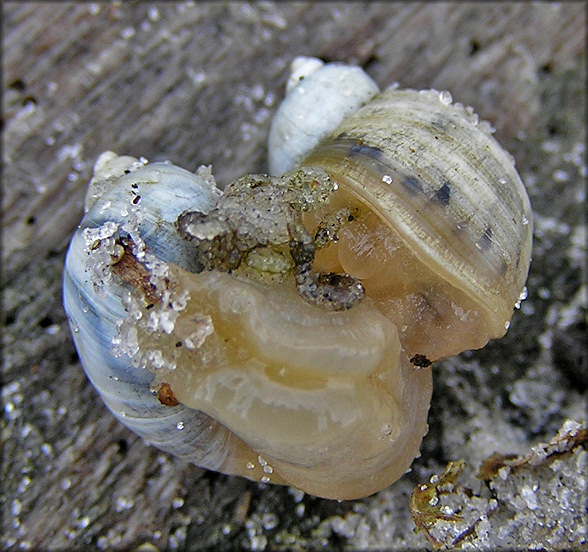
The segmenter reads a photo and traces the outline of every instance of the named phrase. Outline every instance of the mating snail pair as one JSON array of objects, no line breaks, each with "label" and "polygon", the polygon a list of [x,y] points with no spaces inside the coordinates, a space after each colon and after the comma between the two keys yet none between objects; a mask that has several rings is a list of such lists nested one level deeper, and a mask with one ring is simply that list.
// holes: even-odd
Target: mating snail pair
[{"label": "mating snail pair", "polygon": [[426,431],[432,384],[430,364],[442,358],[482,346],[505,333],[523,289],[529,267],[532,229],[530,203],[511,156],[492,138],[490,126],[445,92],[390,89],[380,93],[376,84],[358,67],[296,59],[287,95],[273,119],[269,145],[270,172],[277,176],[247,175],[220,191],[206,166],[192,173],[168,163],[145,163],[108,152],[99,157],[86,199],[86,213],[68,251],[64,280],[64,303],[83,368],[113,414],[148,443],[203,467],[264,482],[289,484],[322,498],[349,499],[367,496],[389,485],[409,469]]}]

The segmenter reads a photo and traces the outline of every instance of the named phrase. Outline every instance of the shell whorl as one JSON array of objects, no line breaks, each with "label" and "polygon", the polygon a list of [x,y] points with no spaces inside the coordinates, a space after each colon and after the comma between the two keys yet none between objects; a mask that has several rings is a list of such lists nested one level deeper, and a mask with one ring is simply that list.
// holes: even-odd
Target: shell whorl
[{"label": "shell whorl", "polygon": [[[87,212],[69,247],[64,274],[64,305],[76,347],[86,374],[114,416],[149,444],[205,467],[218,470],[231,463],[228,458],[236,436],[206,414],[181,405],[172,409],[161,404],[151,389],[153,374],[143,368],[134,366],[127,355],[114,356],[112,351],[118,324],[126,317],[125,300],[129,290],[108,275],[100,274],[101,266],[89,260],[93,240],[107,239],[109,231],[135,234],[145,241],[147,248],[161,260],[175,263],[189,270],[192,264],[186,245],[175,230],[175,221],[180,213],[196,204],[204,211],[212,209],[220,192],[203,177],[167,163],[155,163],[143,166],[131,157],[136,168],[131,171],[128,164],[102,173],[97,181],[105,183],[96,196],[87,201]],[[113,157],[109,151],[96,164],[102,170],[104,159]]]},{"label": "shell whorl", "polygon": [[272,122],[268,141],[269,145],[268,160],[270,174],[278,175],[291,170],[330,132],[349,116],[379,93],[378,85],[359,67],[335,63],[324,64],[315,58],[296,58],[293,63],[294,79],[289,82],[288,92]]},{"label": "shell whorl", "polygon": [[532,216],[529,200],[511,156],[503,150],[482,123],[475,124],[461,104],[446,104],[439,92],[388,89],[345,120],[304,160],[303,164],[322,167],[351,194],[370,205],[383,221],[401,236],[411,250],[425,265],[480,304],[489,314],[492,325],[491,338],[501,337],[505,332],[526,280],[530,257],[532,230]]}]

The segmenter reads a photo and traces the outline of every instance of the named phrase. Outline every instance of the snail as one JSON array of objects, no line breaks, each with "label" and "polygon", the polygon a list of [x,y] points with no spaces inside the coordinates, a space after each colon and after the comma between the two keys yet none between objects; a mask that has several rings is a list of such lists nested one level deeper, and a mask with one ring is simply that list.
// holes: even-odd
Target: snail
[{"label": "snail", "polygon": [[247,175],[219,190],[209,167],[201,166],[193,173],[167,162],[150,163],[107,151],[98,158],[86,197],[84,217],[69,246],[64,275],[64,304],[83,369],[114,415],[149,444],[209,469],[264,482],[291,485],[316,496],[342,500],[367,496],[390,485],[409,470],[426,432],[434,362],[503,336],[523,291],[530,261],[532,227],[530,203],[511,156],[494,140],[489,124],[478,120],[472,109],[453,102],[448,92],[403,90],[393,86],[382,92],[359,67],[301,57],[295,61],[287,93],[272,122],[269,141],[269,174]]}]

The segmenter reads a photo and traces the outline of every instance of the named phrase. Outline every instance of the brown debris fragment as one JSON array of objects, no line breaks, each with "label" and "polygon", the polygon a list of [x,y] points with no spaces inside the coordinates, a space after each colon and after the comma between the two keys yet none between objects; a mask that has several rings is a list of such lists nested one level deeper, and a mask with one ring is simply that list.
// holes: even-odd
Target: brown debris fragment
[{"label": "brown debris fragment", "polygon": [[132,251],[132,242],[129,240],[121,240],[120,244],[123,248],[124,252],[112,266],[112,271],[124,281],[136,289],[140,289],[148,303],[155,303],[159,302],[159,298],[156,292],[155,286],[151,283],[148,270],[138,261]]},{"label": "brown debris fragment", "polygon": [[166,406],[174,407],[180,404],[173,392],[170,385],[164,382],[160,384],[156,391],[157,391],[157,397],[160,403]]}]

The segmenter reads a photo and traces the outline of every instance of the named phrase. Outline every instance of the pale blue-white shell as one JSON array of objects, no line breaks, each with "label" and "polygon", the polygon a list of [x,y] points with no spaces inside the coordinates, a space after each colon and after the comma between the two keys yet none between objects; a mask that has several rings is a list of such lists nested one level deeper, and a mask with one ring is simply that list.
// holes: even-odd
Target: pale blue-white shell
[{"label": "pale blue-white shell", "polygon": [[296,58],[293,63],[293,78],[289,82],[287,94],[276,113],[270,127],[268,160],[270,174],[278,175],[294,169],[303,158],[307,156],[321,140],[338,126],[344,119],[357,110],[380,92],[378,86],[360,67],[334,63],[323,64],[315,58]]},{"label": "pale blue-white shell", "polygon": [[164,262],[173,262],[189,271],[192,267],[191,256],[187,253],[186,244],[174,228],[174,222],[181,213],[189,209],[207,213],[215,204],[220,192],[215,186],[201,176],[167,163],[151,163],[116,179],[116,184],[93,202],[72,239],[67,255],[64,276],[64,304],[78,353],[87,376],[115,417],[148,443],[205,467],[216,469],[223,463],[223,453],[231,448],[225,445],[234,437],[229,431],[206,415],[181,405],[171,407],[162,405],[149,387],[154,375],[143,368],[134,366],[126,355],[115,357],[111,351],[118,322],[125,318],[124,295],[129,292],[112,279],[101,287],[92,276],[92,266],[88,264],[88,230],[103,228],[106,234],[109,226],[117,225],[120,232],[125,233],[125,224],[145,242],[146,247]]}]

